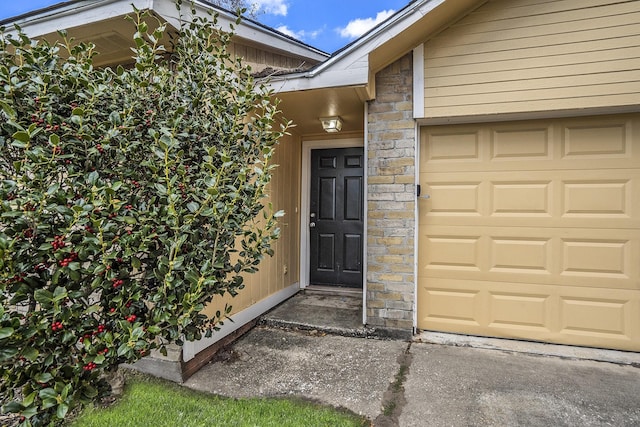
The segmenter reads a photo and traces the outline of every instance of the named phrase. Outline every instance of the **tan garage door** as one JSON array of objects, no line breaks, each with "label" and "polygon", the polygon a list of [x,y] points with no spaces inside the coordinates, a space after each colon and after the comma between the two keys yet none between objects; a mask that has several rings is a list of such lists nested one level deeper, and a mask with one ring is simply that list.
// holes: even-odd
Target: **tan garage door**
[{"label": "tan garage door", "polygon": [[420,177],[422,193],[431,197],[419,201],[418,325],[421,329],[640,351],[640,116],[636,114],[555,120],[426,127],[421,130]]}]

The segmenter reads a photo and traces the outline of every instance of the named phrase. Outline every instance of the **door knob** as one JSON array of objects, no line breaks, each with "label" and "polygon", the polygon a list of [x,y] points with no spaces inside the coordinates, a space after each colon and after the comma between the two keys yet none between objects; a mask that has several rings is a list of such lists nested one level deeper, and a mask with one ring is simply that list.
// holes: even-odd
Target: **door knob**
[{"label": "door knob", "polygon": [[316,223],[315,222],[311,222],[309,225],[310,228],[314,228],[316,225]]}]

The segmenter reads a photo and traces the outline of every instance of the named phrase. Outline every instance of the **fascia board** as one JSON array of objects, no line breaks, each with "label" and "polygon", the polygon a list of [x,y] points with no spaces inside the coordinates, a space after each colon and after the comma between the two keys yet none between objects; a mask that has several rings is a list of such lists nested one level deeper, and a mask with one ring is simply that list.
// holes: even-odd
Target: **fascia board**
[{"label": "fascia board", "polygon": [[[123,15],[123,4],[127,5],[127,11],[133,11],[132,5],[139,9],[146,9],[151,7],[153,0],[89,0],[81,2],[75,3],[58,8],[47,10],[41,14],[33,15],[14,21],[29,37],[36,37],[47,34],[54,33],[59,30],[97,22],[111,18]],[[6,34],[15,34],[15,30],[12,25],[7,25]]]},{"label": "fascia board", "polygon": [[[246,19],[242,21],[240,25],[235,24],[237,16],[224,10],[215,9],[218,13],[218,25],[224,30],[233,25],[235,36],[261,44],[277,50],[316,61],[325,61],[330,54],[328,54],[312,47],[296,41],[270,29]],[[155,0],[153,10],[169,22],[173,27],[179,28],[181,19],[173,1],[163,0]],[[196,13],[200,16],[206,16],[208,10],[212,9],[211,5],[201,1],[194,1]],[[190,8],[183,5],[183,16],[190,17]]]},{"label": "fascia board", "polygon": [[271,78],[266,84],[277,93],[309,90],[323,88],[353,86],[362,86],[367,84],[369,77],[367,68],[357,68],[359,69],[335,70],[328,70],[319,76],[311,77],[306,73],[301,73],[285,75]]}]

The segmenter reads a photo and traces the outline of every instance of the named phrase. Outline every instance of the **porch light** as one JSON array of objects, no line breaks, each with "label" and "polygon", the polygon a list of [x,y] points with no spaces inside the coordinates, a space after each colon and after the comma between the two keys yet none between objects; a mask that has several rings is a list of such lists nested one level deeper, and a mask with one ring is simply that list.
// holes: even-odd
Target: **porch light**
[{"label": "porch light", "polygon": [[332,133],[339,132],[342,128],[342,119],[336,115],[332,117],[328,117],[320,118],[322,125],[323,129],[327,132]]}]

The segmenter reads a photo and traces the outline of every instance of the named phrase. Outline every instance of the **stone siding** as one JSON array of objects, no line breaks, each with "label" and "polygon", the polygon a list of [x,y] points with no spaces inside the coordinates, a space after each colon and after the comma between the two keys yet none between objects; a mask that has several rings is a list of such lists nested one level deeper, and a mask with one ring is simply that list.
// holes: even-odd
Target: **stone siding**
[{"label": "stone siding", "polygon": [[370,102],[368,112],[368,225],[367,322],[370,326],[411,332],[413,326],[414,288],[414,240],[415,222],[414,211],[416,198],[415,179],[415,128],[412,95],[413,86],[412,55],[408,54],[376,74],[376,99]]}]

